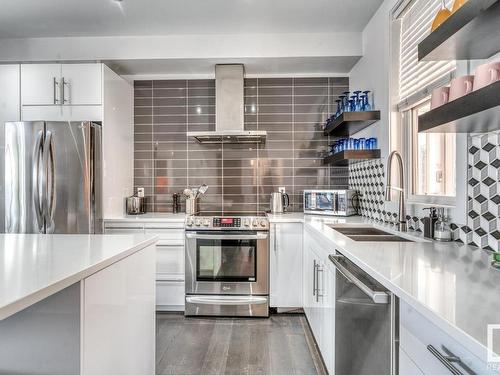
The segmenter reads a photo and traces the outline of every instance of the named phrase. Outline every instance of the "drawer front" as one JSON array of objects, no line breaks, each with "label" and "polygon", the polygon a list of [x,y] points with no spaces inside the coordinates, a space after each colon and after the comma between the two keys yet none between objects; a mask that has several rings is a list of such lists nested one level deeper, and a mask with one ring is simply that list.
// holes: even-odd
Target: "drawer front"
[{"label": "drawer front", "polygon": [[184,292],[185,288],[184,286],[184,282],[179,282],[157,281],[156,284],[156,311],[184,311]]},{"label": "drawer front", "polygon": [[157,266],[156,270],[157,274],[157,280],[168,281],[184,281],[184,246],[163,246],[157,244],[156,248],[157,250],[157,258],[156,262]]},{"label": "drawer front", "polygon": [[184,229],[185,224],[183,220],[179,222],[144,222],[144,227],[147,229],[153,230],[153,231],[157,229],[161,230],[162,229]]},{"label": "drawer front", "polygon": [[[439,353],[443,356],[454,356],[459,357],[461,362],[478,374],[497,374],[489,369],[486,362],[486,357],[483,361],[470,352],[454,339],[407,304],[402,302],[401,309],[400,346],[424,374],[435,375],[441,374],[446,375],[451,373],[439,359]],[[467,375],[467,371],[457,363],[453,363],[457,370]],[[433,354],[429,348],[430,345],[438,352]]]},{"label": "drawer front", "polygon": [[184,238],[185,234],[183,229],[179,229],[165,228],[162,229],[158,228],[145,228],[145,233],[147,234],[151,234],[158,235],[161,242],[163,240],[168,241],[172,241],[183,244],[184,242]]},{"label": "drawer front", "polygon": [[144,232],[145,231],[141,228],[128,228],[110,227],[106,227],[105,230],[105,234],[131,234],[136,233],[143,234]]}]

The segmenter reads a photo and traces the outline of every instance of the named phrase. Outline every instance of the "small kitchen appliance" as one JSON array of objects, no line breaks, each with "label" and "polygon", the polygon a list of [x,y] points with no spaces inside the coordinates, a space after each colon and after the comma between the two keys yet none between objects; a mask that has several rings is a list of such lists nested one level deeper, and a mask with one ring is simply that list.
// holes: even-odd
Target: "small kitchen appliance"
[{"label": "small kitchen appliance", "polygon": [[357,194],[356,190],[304,190],[303,197],[303,201],[304,213],[309,214],[315,214],[335,216],[351,216],[357,214],[357,210],[355,205]]},{"label": "small kitchen appliance", "polygon": [[289,198],[288,194],[280,192],[273,192],[272,194],[271,192],[270,205],[270,209],[271,213],[275,214],[278,213],[284,213],[289,206]]},{"label": "small kitchen appliance", "polygon": [[137,194],[132,196],[125,198],[126,202],[126,211],[127,215],[138,215],[145,214],[146,212],[146,197],[142,197]]}]

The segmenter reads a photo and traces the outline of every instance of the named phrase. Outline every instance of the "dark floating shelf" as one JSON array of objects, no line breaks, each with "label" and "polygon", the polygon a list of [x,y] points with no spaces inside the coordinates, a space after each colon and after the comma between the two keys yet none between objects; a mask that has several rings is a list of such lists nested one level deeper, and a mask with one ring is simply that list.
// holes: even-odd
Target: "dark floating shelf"
[{"label": "dark floating shelf", "polygon": [[500,50],[500,16],[500,0],[469,0],[453,14],[439,27],[422,41],[418,46],[418,59],[426,61],[484,59],[489,58]]},{"label": "dark floating shelf", "polygon": [[361,161],[369,159],[375,159],[380,158],[380,149],[375,149],[373,150],[346,150],[324,158],[324,164],[328,164],[336,166],[346,166],[353,162]]},{"label": "dark floating shelf", "polygon": [[497,82],[436,108],[420,116],[418,120],[418,131],[432,133],[480,133],[500,130],[500,81]]},{"label": "dark floating shelf", "polygon": [[337,118],[329,126],[324,129],[324,135],[337,136],[339,137],[344,136],[349,136],[356,133],[365,128],[369,126],[380,119],[380,111],[365,111],[361,112],[346,112],[342,114]]}]

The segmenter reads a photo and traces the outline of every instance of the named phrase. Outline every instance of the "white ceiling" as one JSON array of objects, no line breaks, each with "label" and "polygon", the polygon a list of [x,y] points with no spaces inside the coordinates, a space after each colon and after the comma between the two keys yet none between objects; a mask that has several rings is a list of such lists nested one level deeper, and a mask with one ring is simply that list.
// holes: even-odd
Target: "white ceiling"
[{"label": "white ceiling", "polygon": [[196,34],[238,34],[261,33],[321,33],[350,31],[361,31],[383,0],[124,0],[120,2],[113,0],[2,0],[0,16],[0,38],[88,36]]}]

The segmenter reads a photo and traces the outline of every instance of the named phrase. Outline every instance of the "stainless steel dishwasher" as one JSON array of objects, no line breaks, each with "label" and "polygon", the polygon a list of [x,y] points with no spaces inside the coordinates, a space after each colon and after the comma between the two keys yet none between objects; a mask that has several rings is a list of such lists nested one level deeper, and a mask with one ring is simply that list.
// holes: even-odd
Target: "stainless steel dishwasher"
[{"label": "stainless steel dishwasher", "polygon": [[337,251],[334,255],[328,256],[336,268],[335,285],[335,374],[348,375],[396,375],[398,371],[399,329],[399,313],[398,299],[379,283]]}]

